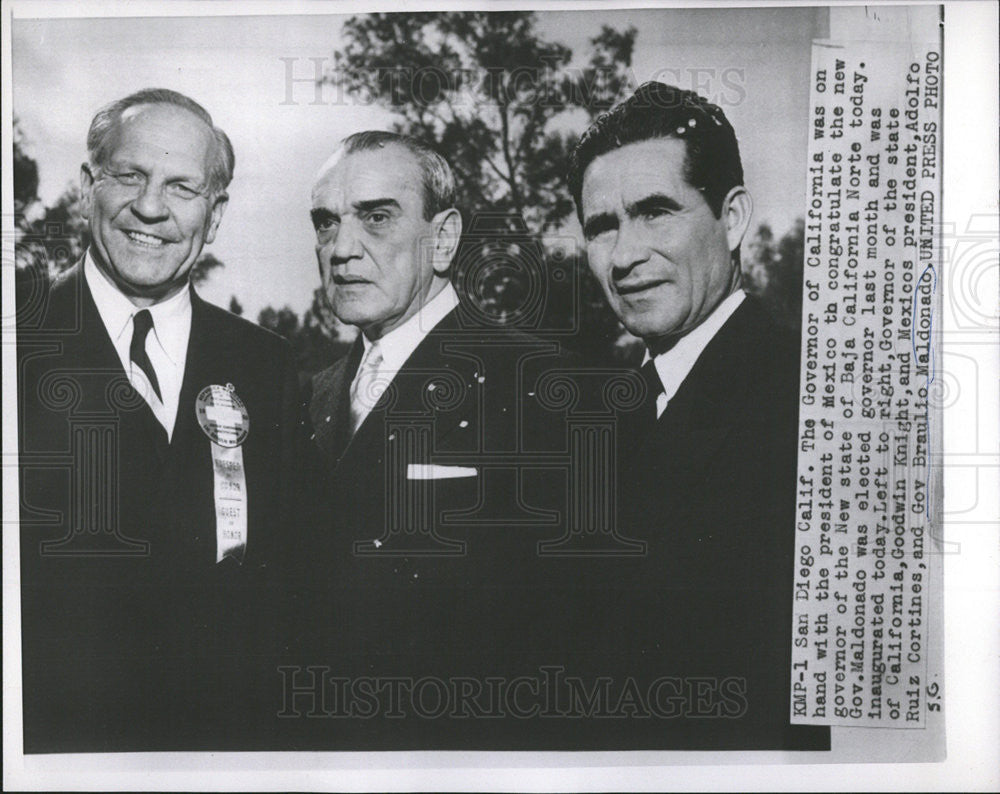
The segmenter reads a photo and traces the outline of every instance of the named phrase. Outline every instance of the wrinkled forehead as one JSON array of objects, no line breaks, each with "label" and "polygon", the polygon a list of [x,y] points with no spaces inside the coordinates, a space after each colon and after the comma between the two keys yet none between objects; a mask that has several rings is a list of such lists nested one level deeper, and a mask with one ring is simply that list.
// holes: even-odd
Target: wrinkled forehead
[{"label": "wrinkled forehead", "polygon": [[360,202],[387,199],[395,200],[402,207],[423,203],[423,190],[422,173],[417,159],[405,147],[390,144],[378,149],[357,151],[348,153],[341,149],[334,153],[319,170],[312,192],[312,206],[345,211],[349,206]]}]

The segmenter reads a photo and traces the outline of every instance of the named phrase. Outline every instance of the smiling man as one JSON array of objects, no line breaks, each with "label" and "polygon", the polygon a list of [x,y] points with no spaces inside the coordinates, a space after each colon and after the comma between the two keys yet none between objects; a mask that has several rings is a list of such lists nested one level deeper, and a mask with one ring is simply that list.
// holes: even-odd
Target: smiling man
[{"label": "smiling man", "polygon": [[569,180],[585,237],[589,267],[627,330],[644,340],[646,351],[641,373],[647,388],[643,405],[620,423],[619,525],[625,535],[646,540],[648,554],[632,575],[633,587],[621,604],[633,657],[648,672],[675,677],[693,687],[701,680],[729,682],[740,708],[706,711],[679,733],[675,745],[696,748],[792,749],[826,747],[827,730],[790,725],[789,711],[799,355],[797,339],[777,326],[742,288],[739,247],[750,222],[752,203],[747,191],[735,132],[721,109],[693,92],[651,81],[593,123],[572,153]]},{"label": "smiling man", "polygon": [[205,110],[190,98],[166,89],[146,89],[112,103],[96,113],[87,136],[88,158],[81,172],[81,210],[89,224],[90,244],[83,259],[37,296],[32,311],[19,313],[22,578],[25,749],[29,752],[240,748],[256,715],[244,711],[266,670],[251,668],[263,655],[267,574],[273,571],[277,532],[288,518],[300,405],[292,349],[283,339],[201,300],[189,282],[192,270],[219,228],[235,163],[231,143]]}]

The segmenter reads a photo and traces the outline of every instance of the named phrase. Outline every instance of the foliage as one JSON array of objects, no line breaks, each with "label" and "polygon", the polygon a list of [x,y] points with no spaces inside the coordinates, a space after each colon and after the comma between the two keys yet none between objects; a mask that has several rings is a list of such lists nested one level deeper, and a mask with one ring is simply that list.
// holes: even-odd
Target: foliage
[{"label": "foliage", "polygon": [[[458,186],[458,205],[464,216],[466,232],[454,265],[453,279],[463,296],[497,321],[526,324],[537,332],[556,329],[544,321],[575,303],[571,294],[561,308],[551,302],[567,285],[545,291],[550,299],[538,317],[532,307],[540,286],[547,286],[553,234],[561,246],[574,208],[565,180],[569,154],[586,121],[618,102],[631,88],[631,61],[637,30],[618,31],[604,25],[590,42],[591,52],[584,67],[572,66],[573,51],[540,35],[532,12],[481,12],[374,14],[351,17],[342,28],[343,45],[334,55],[334,68],[324,79],[360,101],[381,103],[396,114],[396,129],[430,142],[449,158]],[[573,320],[584,332],[563,341],[594,356],[613,357],[620,327],[605,303],[583,300],[582,293],[576,296],[585,312]],[[572,283],[580,290],[594,290],[581,251],[574,255]],[[601,335],[599,343],[587,333],[610,326],[619,330]]]},{"label": "foliage", "polygon": [[804,239],[804,220],[798,217],[790,229],[775,243],[773,232],[768,224],[761,224],[747,246],[750,255],[743,263],[744,284],[748,292],[760,298],[778,322],[797,332],[801,327]]},{"label": "foliage", "polygon": [[[638,31],[601,26],[581,67],[569,48],[540,34],[533,12],[476,12],[368,14],[349,18],[342,29],[342,46],[334,55],[334,69],[324,78],[358,101],[380,103],[395,113],[397,129],[428,140],[446,155],[455,173],[466,230],[452,272],[459,291],[497,321],[552,332],[569,347],[585,353],[593,361],[615,362],[635,352],[636,341],[622,330],[591,275],[576,233],[571,231],[574,207],[565,180],[569,152],[580,132],[597,114],[613,106],[635,87],[630,68]],[[89,243],[87,224],[80,214],[79,189],[70,185],[52,206],[43,206],[37,195],[39,166],[25,151],[23,134],[15,118],[13,135],[16,254],[18,272],[31,267],[48,279],[78,262]],[[799,327],[804,227],[801,220],[776,241],[772,229],[764,223],[744,248],[744,278],[748,291],[761,297],[782,323]],[[288,307],[261,310],[257,322],[291,340],[303,372],[311,373],[331,364],[348,346],[320,288],[315,290],[311,307],[300,317]],[[192,272],[193,283],[202,284],[225,265],[211,253],[203,253]],[[244,309],[234,294],[229,309],[240,315]]]},{"label": "foliage", "polygon": [[371,14],[349,18],[342,31],[344,46],[334,54],[334,70],[325,78],[355,97],[380,102],[399,115],[398,129],[437,144],[453,166],[459,186],[459,206],[472,219],[481,213],[522,219],[535,233],[558,227],[574,210],[564,180],[567,157],[576,135],[560,131],[554,123],[578,109],[591,116],[612,105],[629,86],[629,70],[636,29],[619,32],[605,26],[592,41],[593,53],[585,69],[570,69],[571,49],[540,37],[533,12],[460,12],[442,13]]},{"label": "foliage", "polygon": [[321,290],[314,291],[313,305],[303,314],[302,320],[288,305],[277,310],[268,306],[259,313],[257,323],[263,327],[288,339],[294,350],[299,371],[302,376],[308,376],[324,368],[347,352],[350,342],[339,339],[335,325],[330,321]]},{"label": "foliage", "polygon": [[226,267],[223,262],[210,252],[203,252],[199,257],[192,268],[190,276],[191,283],[197,286],[204,284],[208,279],[213,271]]},{"label": "foliage", "polygon": [[[81,216],[79,190],[70,184],[52,206],[43,206],[37,196],[31,201],[20,206],[15,205],[15,264],[18,269],[32,269],[46,278],[52,279],[81,259],[89,241],[89,233],[86,220]],[[37,166],[33,171],[27,164],[28,160],[22,160],[22,168],[15,172],[15,193],[26,195],[24,186],[18,184],[18,178],[23,174],[37,174]],[[15,157],[27,158],[15,145]]]},{"label": "foliage", "polygon": [[23,147],[24,137],[18,119],[14,117],[13,124],[13,171],[15,214],[20,216],[26,208],[38,200],[37,191],[39,183],[38,170],[36,162],[26,154]]}]

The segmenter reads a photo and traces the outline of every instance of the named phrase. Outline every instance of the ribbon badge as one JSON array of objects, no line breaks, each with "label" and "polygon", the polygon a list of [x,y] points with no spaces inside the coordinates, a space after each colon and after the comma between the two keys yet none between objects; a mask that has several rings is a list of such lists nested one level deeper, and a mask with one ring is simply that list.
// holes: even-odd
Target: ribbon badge
[{"label": "ribbon badge", "polygon": [[201,390],[196,399],[196,414],[200,427],[210,440],[214,474],[214,492],[216,517],[217,563],[229,556],[242,564],[247,542],[247,492],[244,463],[241,446],[249,435],[250,423],[248,411],[236,393],[234,385],[230,383],[225,386],[211,385]]}]

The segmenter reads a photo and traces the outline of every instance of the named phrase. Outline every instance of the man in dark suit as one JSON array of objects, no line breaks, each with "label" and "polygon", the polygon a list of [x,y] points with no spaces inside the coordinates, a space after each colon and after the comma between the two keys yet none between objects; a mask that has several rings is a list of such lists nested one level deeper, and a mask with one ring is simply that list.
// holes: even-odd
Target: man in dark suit
[{"label": "man in dark suit", "polygon": [[89,161],[82,166],[82,209],[89,222],[90,244],[83,260],[50,285],[21,295],[18,333],[24,739],[26,752],[251,748],[254,726],[267,716],[258,699],[262,680],[275,674],[267,655],[270,576],[290,518],[300,400],[292,352],[285,340],[201,300],[188,281],[203,246],[213,240],[225,207],[235,158],[229,140],[200,105],[173,90],[147,89],[108,105],[95,115],[88,136]]},{"label": "man in dark suit", "polygon": [[719,709],[706,697],[703,709],[691,708],[666,728],[669,746],[708,749],[822,748],[828,741],[828,730],[790,726],[789,712],[799,341],[773,323],[759,304],[742,290],[738,248],[751,220],[751,198],[745,186],[736,135],[721,109],[693,93],[658,83],[646,83],[626,101],[597,119],[581,138],[571,157],[570,181],[586,242],[589,266],[626,329],[647,346],[641,373],[648,389],[644,405],[622,421],[618,441],[621,452],[619,525],[624,533],[647,543],[647,555],[614,590],[616,602],[605,626],[633,656],[632,670],[642,680],[658,674],[676,677],[682,690],[729,690]]},{"label": "man in dark suit", "polygon": [[[536,399],[536,385],[543,372],[561,364],[558,345],[492,322],[484,309],[458,296],[450,280],[463,223],[455,204],[455,180],[445,159],[410,136],[368,131],[347,138],[320,172],[312,196],[317,255],[326,296],[337,317],[361,330],[350,354],[313,378],[309,411],[316,442],[329,467],[330,518],[302,556],[315,564],[298,603],[298,635],[291,640],[300,674],[286,678],[286,687],[310,686],[305,666],[326,664],[337,676],[448,680],[511,673],[525,624],[538,603],[531,597],[538,541],[559,533],[566,488],[560,472],[531,465],[530,455],[557,448],[548,436],[566,432]],[[403,749],[463,747],[475,742],[467,720],[427,720],[411,711],[405,720],[386,720],[290,720],[303,746]],[[296,695],[299,713],[309,698]],[[326,733],[343,727],[336,739]]]}]

